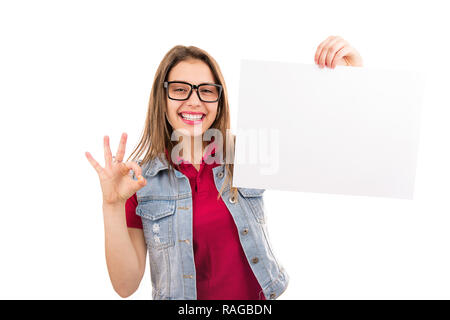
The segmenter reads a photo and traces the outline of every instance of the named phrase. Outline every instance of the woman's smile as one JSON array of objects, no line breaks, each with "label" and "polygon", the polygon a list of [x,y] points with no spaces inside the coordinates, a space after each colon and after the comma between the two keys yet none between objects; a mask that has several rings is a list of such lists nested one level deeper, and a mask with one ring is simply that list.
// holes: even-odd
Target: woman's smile
[{"label": "woman's smile", "polygon": [[177,114],[179,115],[179,116],[184,123],[191,125],[200,124],[206,116],[206,114],[201,112],[181,112]]}]

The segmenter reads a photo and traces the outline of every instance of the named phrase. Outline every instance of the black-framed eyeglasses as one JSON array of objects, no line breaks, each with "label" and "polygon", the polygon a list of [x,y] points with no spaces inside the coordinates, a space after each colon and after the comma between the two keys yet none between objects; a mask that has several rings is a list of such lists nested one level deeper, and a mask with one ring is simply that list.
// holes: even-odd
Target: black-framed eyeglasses
[{"label": "black-framed eyeglasses", "polygon": [[216,102],[220,99],[222,91],[222,86],[218,84],[204,83],[198,85],[194,85],[187,82],[181,81],[165,81],[163,84],[167,92],[169,99],[173,100],[182,101],[189,99],[192,93],[193,89],[197,89],[197,94],[200,100],[204,102]]}]

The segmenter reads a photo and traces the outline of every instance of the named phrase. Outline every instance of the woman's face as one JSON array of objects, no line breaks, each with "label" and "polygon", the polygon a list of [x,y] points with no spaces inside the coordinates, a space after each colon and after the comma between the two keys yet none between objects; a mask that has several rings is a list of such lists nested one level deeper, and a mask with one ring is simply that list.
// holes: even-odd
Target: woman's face
[{"label": "woman's face", "polygon": [[[188,100],[180,101],[169,99],[166,94],[167,108],[167,117],[169,122],[174,130],[185,129],[191,137],[202,134],[211,126],[215,119],[217,112],[218,102],[204,102],[200,100],[197,94],[197,90],[193,90]],[[169,73],[167,81],[183,81],[195,85],[203,83],[215,83],[213,75],[208,65],[204,61],[190,59],[192,60],[181,61],[174,66]],[[203,116],[200,120],[196,120],[199,114]],[[189,117],[191,119],[185,119]]]}]

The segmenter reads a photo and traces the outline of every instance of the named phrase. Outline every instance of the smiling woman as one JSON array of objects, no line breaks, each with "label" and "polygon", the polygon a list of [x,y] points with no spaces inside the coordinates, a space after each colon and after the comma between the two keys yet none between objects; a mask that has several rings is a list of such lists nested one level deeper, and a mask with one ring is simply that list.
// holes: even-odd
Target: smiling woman
[{"label": "smiling woman", "polygon": [[[175,46],[165,55],[156,73],[150,97],[145,129],[139,144],[130,156],[134,160],[123,163],[127,135],[123,134],[116,156],[113,162],[107,135],[104,140],[106,167],[102,168],[87,152],[87,157],[99,175],[103,193],[107,267],[115,290],[123,297],[129,296],[137,289],[144,273],[147,251],[149,256],[153,295],[153,299],[226,299],[255,300],[276,299],[286,290],[289,280],[288,274],[277,259],[269,242],[264,209],[264,189],[232,188],[233,164],[209,160],[228,158],[230,141],[234,143],[234,136],[229,134],[230,124],[229,108],[226,86],[218,64],[207,52],[196,47]],[[358,62],[358,54],[341,39],[329,38],[319,46],[316,55],[317,62],[329,65]],[[208,130],[215,130],[220,133],[225,143],[214,140],[210,148],[206,147],[206,138]],[[175,132],[182,132],[183,155],[174,155],[175,145],[172,139]],[[133,177],[128,174],[130,170],[134,170]],[[203,143],[195,143],[197,138]],[[143,154],[144,158],[135,162]]]}]

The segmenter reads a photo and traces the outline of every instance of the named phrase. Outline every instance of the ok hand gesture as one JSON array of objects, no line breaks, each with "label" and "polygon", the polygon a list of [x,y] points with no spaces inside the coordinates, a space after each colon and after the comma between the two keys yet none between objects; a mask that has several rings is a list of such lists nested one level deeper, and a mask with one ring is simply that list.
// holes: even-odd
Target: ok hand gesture
[{"label": "ok hand gesture", "polygon": [[[120,142],[114,161],[112,155],[109,144],[109,136],[104,136],[104,145],[105,167],[101,167],[97,161],[92,156],[89,152],[85,153],[86,157],[96,171],[99,177],[103,196],[103,204],[112,205],[122,205],[137,191],[146,185],[146,181],[142,176],[142,169],[136,162],[130,161],[126,163],[122,162],[124,157],[127,137],[127,133],[123,133]],[[129,174],[129,170],[133,170],[138,180],[133,180]]]}]

